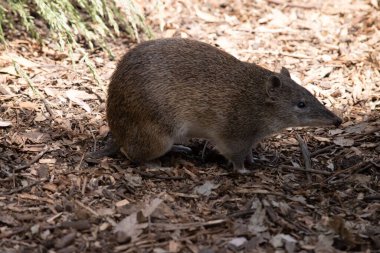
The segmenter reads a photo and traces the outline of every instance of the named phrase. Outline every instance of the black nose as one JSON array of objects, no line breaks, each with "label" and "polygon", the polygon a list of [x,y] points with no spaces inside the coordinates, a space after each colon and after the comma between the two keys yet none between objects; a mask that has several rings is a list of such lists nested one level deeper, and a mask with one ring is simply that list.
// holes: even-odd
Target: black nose
[{"label": "black nose", "polygon": [[334,122],[334,124],[337,128],[340,124],[341,126],[342,120],[341,118],[337,118]]}]

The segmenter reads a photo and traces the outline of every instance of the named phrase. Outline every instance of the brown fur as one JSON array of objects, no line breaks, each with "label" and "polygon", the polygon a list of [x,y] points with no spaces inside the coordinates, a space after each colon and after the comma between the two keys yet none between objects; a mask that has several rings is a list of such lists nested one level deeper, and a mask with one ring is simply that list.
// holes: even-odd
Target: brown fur
[{"label": "brown fur", "polygon": [[[264,137],[287,127],[340,124],[341,120],[326,108],[305,89],[290,79],[289,73],[285,68],[278,74],[251,63],[243,62],[223,51],[204,43],[186,39],[161,39],[141,43],[126,54],[120,61],[109,85],[107,107],[107,117],[110,128],[117,144],[128,158],[134,161],[147,161],[162,156],[175,144],[194,137],[209,139],[225,157],[232,161],[235,169],[243,169],[244,158],[248,155],[252,146]],[[302,110],[296,106],[301,100],[307,105]]]}]

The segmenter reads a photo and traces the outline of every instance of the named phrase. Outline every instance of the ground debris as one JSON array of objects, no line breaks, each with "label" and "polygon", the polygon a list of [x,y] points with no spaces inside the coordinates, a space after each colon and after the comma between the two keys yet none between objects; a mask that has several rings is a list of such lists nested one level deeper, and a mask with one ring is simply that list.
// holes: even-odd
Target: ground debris
[{"label": "ground debris", "polygon": [[[236,175],[229,170],[227,163],[210,145],[201,140],[193,140],[189,145],[193,151],[188,154],[169,153],[154,164],[139,166],[131,163],[119,154],[90,161],[86,161],[86,154],[103,147],[108,128],[105,119],[105,91],[96,82],[78,52],[59,52],[50,45],[42,47],[26,38],[14,39],[0,55],[0,252],[7,252],[90,252],[252,252],[306,252],[379,251],[380,165],[380,17],[378,1],[369,0],[309,1],[262,0],[258,1],[161,1],[158,7],[156,0],[138,0],[158,37],[177,37],[197,39],[215,45],[245,61],[255,62],[278,72],[283,65],[289,69],[293,78],[345,119],[340,128],[311,128],[286,130],[262,141],[254,151],[254,161],[250,175]],[[96,63],[96,70],[102,82],[107,83],[116,65],[103,51],[94,51],[87,56]],[[117,59],[134,44],[117,37],[110,44]],[[24,78],[20,77],[13,66],[14,60],[44,98],[35,95]]]}]

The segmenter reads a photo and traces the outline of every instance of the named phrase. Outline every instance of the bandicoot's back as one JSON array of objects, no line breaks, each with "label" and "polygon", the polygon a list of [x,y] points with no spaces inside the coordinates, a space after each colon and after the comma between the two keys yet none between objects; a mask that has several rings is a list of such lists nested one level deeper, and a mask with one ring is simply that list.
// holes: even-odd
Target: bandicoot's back
[{"label": "bandicoot's back", "polygon": [[[120,61],[109,85],[107,107],[107,117],[110,128],[117,143],[131,160],[143,161],[153,159],[166,153],[174,143],[193,137],[207,138],[213,142],[221,153],[231,160],[236,168],[243,167],[242,162],[253,144],[263,137],[286,127],[322,124],[336,124],[341,120],[328,110],[304,88],[292,81],[286,69],[279,73],[275,73],[253,64],[242,62],[230,55],[205,43],[183,39],[163,39],[142,43],[127,53]],[[309,104],[306,109],[296,107],[300,102]]]},{"label": "bandicoot's back", "polygon": [[[121,60],[112,78],[109,88],[107,114],[111,129],[121,129],[126,130],[126,126],[131,125],[135,126],[138,122],[139,127],[151,127],[146,124],[159,124],[161,129],[171,134],[175,131],[186,131],[186,128],[192,128],[194,137],[209,137],[216,129],[197,134],[197,132],[211,128],[225,128],[228,123],[226,119],[230,113],[239,113],[244,111],[233,108],[233,104],[245,98],[252,100],[253,92],[254,85],[249,92],[244,85],[252,82],[252,78],[248,75],[249,66],[230,55],[210,45],[196,41],[180,39],[163,39],[142,43],[128,52]],[[269,76],[270,72],[257,68]]]},{"label": "bandicoot's back", "polygon": [[248,66],[234,57],[210,45],[190,40],[178,39],[165,39],[141,43],[125,55],[120,62],[113,76],[109,88],[109,104],[129,103],[127,110],[143,110],[148,107],[154,110],[153,115],[166,113],[160,116],[160,120],[167,116],[171,122],[178,117],[197,117],[197,121],[204,114],[211,116],[215,114],[224,114],[231,105],[231,100],[242,99],[241,95],[245,83],[250,83],[250,78],[247,74],[249,70]]}]

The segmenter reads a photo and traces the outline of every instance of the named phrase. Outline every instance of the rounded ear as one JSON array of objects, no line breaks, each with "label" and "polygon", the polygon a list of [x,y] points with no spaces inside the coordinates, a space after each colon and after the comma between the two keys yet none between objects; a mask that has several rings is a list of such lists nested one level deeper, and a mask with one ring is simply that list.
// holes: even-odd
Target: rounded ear
[{"label": "rounded ear", "polygon": [[289,70],[284,67],[283,66],[280,72],[280,74],[284,75],[290,78],[290,74]]},{"label": "rounded ear", "polygon": [[281,81],[277,76],[273,75],[269,77],[266,84],[266,91],[269,97],[270,95],[270,97],[274,96],[274,94],[280,87],[281,89],[282,83]]}]

